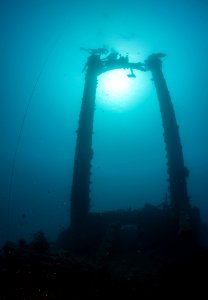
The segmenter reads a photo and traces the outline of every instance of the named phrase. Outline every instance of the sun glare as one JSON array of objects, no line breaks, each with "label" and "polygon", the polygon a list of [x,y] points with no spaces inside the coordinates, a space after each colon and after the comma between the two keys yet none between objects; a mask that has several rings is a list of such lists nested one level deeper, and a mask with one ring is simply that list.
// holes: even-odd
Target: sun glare
[{"label": "sun glare", "polygon": [[120,69],[122,70],[115,70],[107,72],[99,76],[97,95],[99,105],[106,106],[117,109],[124,109],[128,107],[133,105],[137,101],[143,101],[147,90],[148,81],[144,74],[138,71],[134,71],[136,78],[126,76],[131,74],[130,70],[126,70]]},{"label": "sun glare", "polygon": [[123,70],[117,70],[109,72],[107,74],[103,75],[103,77],[101,81],[102,88],[107,92],[113,97],[118,97],[123,95],[124,93],[127,94],[130,88],[130,81],[126,74],[127,73]]}]

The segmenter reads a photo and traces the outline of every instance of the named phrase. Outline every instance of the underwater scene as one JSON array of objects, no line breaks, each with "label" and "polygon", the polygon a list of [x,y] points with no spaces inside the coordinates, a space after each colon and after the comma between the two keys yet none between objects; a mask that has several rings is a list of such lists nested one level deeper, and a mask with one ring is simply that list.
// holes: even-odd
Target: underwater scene
[{"label": "underwater scene", "polygon": [[1,65],[0,136],[1,140],[0,161],[0,299],[106,299],[110,298],[141,299],[192,297],[201,300],[207,288],[208,252],[208,90],[207,78],[208,60],[208,0],[163,0],[131,1],[59,0],[4,0],[0,2],[1,19]]}]

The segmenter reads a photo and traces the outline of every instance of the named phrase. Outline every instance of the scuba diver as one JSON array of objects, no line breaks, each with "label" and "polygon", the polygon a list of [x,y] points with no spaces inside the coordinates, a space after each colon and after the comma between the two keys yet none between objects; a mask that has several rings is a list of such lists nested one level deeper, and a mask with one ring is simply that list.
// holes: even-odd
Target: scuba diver
[{"label": "scuba diver", "polygon": [[102,59],[102,61],[108,62],[112,62],[117,60],[119,55],[118,52],[113,49],[111,49],[111,51],[107,56]]},{"label": "scuba diver", "polygon": [[88,66],[90,61],[91,61],[93,56],[95,56],[99,57],[103,55],[105,55],[109,52],[108,51],[107,49],[103,47],[104,48],[95,48],[97,49],[88,48],[80,47],[80,50],[82,50],[90,54],[92,56],[88,57],[88,60],[85,65],[82,71],[82,73],[86,70]]}]

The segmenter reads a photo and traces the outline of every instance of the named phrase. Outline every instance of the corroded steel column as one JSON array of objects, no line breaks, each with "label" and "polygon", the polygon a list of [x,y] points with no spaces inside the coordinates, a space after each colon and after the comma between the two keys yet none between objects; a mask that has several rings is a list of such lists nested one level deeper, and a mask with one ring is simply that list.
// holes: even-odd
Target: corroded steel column
[{"label": "corroded steel column", "polygon": [[90,185],[91,163],[93,156],[92,141],[93,127],[95,104],[97,81],[98,74],[100,66],[100,57],[97,55],[91,55],[88,59],[84,90],[79,120],[79,126],[77,132],[77,137],[75,153],[71,197],[70,223],[72,228],[76,227],[76,228],[80,227],[84,224],[89,210],[90,200]]},{"label": "corroded steel column", "polygon": [[94,49],[88,49],[82,48],[88,52],[91,53],[85,66],[86,72],[85,83],[80,114],[75,153],[73,174],[71,196],[70,223],[70,227],[78,229],[85,225],[89,210],[90,202],[90,189],[91,161],[93,157],[92,141],[93,127],[97,83],[99,75],[105,72],[116,69],[121,69],[133,68],[143,70],[142,64],[138,63],[130,64],[127,57],[119,56],[118,59],[116,54],[115,57],[108,56],[101,59],[101,56],[106,55],[106,50],[102,48]]},{"label": "corroded steel column", "polygon": [[176,119],[174,110],[171,99],[164,76],[162,70],[162,62],[161,58],[166,55],[160,54],[151,54],[145,62],[146,64],[146,68],[152,72],[153,80],[155,85],[159,103],[162,120],[163,127],[164,131],[164,139],[166,147],[167,162],[169,178],[170,200],[172,208],[179,223],[179,229],[183,231],[184,230],[188,230],[190,226],[190,208],[189,199],[187,191],[187,181],[188,171],[184,164],[183,152],[179,132],[179,128]]}]

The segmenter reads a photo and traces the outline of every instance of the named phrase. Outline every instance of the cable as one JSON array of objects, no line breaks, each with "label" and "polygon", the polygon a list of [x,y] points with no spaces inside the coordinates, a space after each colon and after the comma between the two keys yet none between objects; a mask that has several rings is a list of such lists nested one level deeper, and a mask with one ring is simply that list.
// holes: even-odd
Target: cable
[{"label": "cable", "polygon": [[62,35],[62,34],[57,37],[57,38],[54,43],[49,50],[49,51],[43,63],[35,81],[30,95],[28,99],[23,117],[20,128],[14,153],[12,161],[11,172],[10,180],[9,185],[8,205],[7,220],[7,228],[8,232],[7,233],[7,240],[11,239],[10,238],[10,229],[11,209],[12,189],[13,189],[14,177],[16,162],[17,155],[19,148],[23,131],[25,123],[32,100],[37,87],[46,65],[47,65],[49,59],[52,54]]}]

